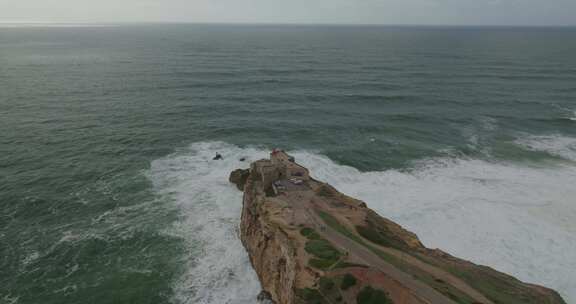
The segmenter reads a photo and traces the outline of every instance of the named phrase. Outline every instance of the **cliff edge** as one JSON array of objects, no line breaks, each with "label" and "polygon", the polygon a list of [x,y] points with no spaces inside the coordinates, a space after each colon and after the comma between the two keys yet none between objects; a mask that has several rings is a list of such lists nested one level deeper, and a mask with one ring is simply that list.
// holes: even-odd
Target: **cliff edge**
[{"label": "cliff edge", "polygon": [[423,246],[416,235],[367,208],[365,203],[342,194],[329,185],[313,179],[307,169],[296,163],[294,159],[283,151],[274,150],[269,158],[252,163],[250,169],[234,171],[230,178],[244,193],[241,226],[241,238],[264,290],[263,295],[278,304],[307,303],[367,303],[462,304],[545,304],[565,303],[557,292],[547,288],[522,282],[510,276],[487,267],[456,258],[437,249],[429,249]]}]

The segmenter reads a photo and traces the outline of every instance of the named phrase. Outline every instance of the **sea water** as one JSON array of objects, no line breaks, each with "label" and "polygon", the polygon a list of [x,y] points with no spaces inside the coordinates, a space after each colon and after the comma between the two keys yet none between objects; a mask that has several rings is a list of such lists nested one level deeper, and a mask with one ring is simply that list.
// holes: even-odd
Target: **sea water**
[{"label": "sea water", "polygon": [[[576,302],[576,139],[576,30],[569,28],[459,28],[324,26],[146,25],[90,26],[73,27],[12,26],[0,28],[0,303],[254,303],[261,287],[238,237],[242,194],[226,180],[230,171],[267,156],[270,148],[285,148],[317,178],[329,182],[344,193],[366,201],[368,206],[416,233],[427,246],[515,275],[522,280],[555,288],[570,303]],[[211,160],[216,153],[223,154],[223,161]]]}]

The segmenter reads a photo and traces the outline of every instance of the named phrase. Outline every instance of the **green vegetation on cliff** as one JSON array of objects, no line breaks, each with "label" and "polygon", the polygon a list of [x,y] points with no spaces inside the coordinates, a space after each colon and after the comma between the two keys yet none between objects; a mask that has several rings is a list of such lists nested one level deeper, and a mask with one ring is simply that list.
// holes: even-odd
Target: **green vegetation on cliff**
[{"label": "green vegetation on cliff", "polygon": [[337,249],[332,246],[332,244],[318,235],[313,229],[308,228],[304,228],[300,231],[303,236],[306,236],[308,239],[304,248],[306,252],[314,256],[316,258],[311,259],[309,263],[313,267],[324,270],[329,268],[339,261],[339,260],[342,255]]},{"label": "green vegetation on cliff", "polygon": [[381,290],[372,288],[371,286],[366,286],[358,293],[357,298],[357,304],[391,304],[393,303],[389,298],[386,293]]},{"label": "green vegetation on cliff", "polygon": [[340,287],[342,290],[346,290],[351,287],[355,285],[356,285],[357,281],[355,277],[353,275],[349,274],[345,274],[342,279],[342,281]]}]

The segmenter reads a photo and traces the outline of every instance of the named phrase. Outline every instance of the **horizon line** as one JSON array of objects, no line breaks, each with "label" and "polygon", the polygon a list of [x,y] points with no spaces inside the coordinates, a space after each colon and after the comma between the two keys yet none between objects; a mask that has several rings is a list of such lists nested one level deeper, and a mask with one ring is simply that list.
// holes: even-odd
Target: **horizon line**
[{"label": "horizon line", "polygon": [[524,24],[428,24],[376,23],[340,23],[318,22],[205,22],[183,21],[102,21],[96,22],[44,21],[0,21],[0,25],[62,25],[66,26],[75,25],[79,26],[84,25],[89,25],[93,26],[104,25],[112,26],[117,25],[144,25],[148,24],[153,25],[237,25],[286,26],[378,26],[401,27],[484,27],[491,28],[501,27],[544,28],[557,28],[576,27],[576,24],[540,24],[536,25]]}]

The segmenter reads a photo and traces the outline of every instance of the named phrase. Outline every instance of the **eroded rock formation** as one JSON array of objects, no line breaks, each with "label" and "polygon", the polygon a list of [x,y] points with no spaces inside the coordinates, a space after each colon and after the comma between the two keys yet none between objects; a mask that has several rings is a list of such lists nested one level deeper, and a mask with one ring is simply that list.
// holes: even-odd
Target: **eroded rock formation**
[{"label": "eroded rock formation", "polygon": [[244,191],[244,186],[250,174],[249,170],[247,169],[238,169],[233,171],[230,175],[229,180],[231,183],[235,184],[240,191]]}]

